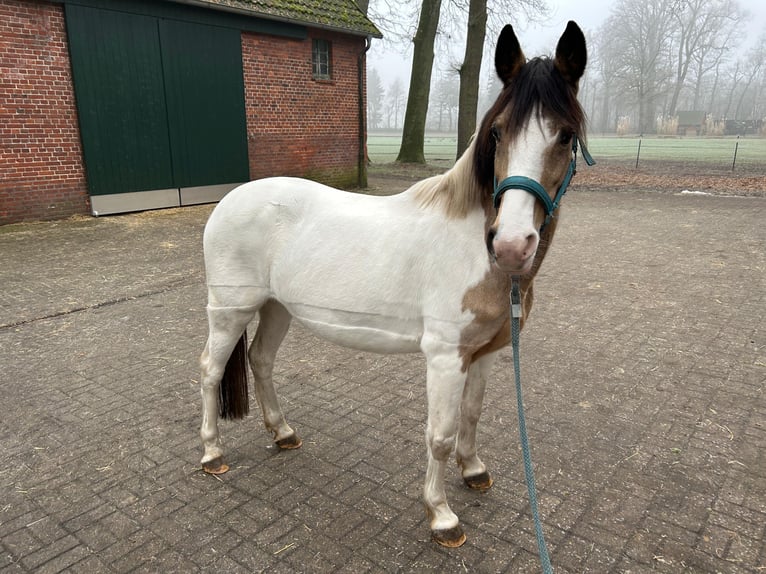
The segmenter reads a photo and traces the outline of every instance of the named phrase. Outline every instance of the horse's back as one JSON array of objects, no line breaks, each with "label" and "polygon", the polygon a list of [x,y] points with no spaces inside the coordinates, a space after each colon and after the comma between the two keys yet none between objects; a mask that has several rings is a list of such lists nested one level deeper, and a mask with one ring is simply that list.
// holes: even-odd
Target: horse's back
[{"label": "horse's back", "polygon": [[246,306],[250,300],[261,299],[264,292],[272,290],[272,269],[282,253],[293,243],[300,228],[308,222],[321,220],[324,214],[325,225],[334,225],[348,212],[363,213],[371,210],[358,206],[376,198],[342,191],[313,181],[297,178],[275,177],[250,182],[237,187],[224,197],[214,210],[206,224],[203,242],[209,296],[215,305]]}]

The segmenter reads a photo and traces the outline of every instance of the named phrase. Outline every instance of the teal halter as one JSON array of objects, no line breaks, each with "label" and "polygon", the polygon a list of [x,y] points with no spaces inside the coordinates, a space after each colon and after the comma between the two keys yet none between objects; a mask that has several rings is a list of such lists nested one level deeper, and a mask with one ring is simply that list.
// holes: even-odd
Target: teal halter
[{"label": "teal halter", "polygon": [[[523,176],[511,176],[504,179],[498,184],[495,177],[495,187],[493,195],[493,202],[496,209],[499,207],[502,196],[508,189],[519,189],[529,192],[543,203],[546,217],[540,229],[540,233],[549,222],[555,211],[558,207],[573,177],[576,173],[576,162],[579,138],[574,135],[572,146],[572,159],[566,174],[553,200],[550,197],[542,185],[536,180]],[[587,165],[592,166],[596,163],[584,144],[580,142],[583,157]]]}]

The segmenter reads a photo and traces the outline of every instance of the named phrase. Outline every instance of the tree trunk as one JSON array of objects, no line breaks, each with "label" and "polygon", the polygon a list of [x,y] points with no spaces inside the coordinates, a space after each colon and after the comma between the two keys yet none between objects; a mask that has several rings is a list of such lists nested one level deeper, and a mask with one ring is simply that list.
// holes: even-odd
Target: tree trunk
[{"label": "tree trunk", "polygon": [[[693,103],[691,109],[696,110],[701,110],[700,105],[703,76],[703,62],[704,61],[700,60],[697,65],[695,87],[694,92]],[[708,109],[707,112],[713,111]]]},{"label": "tree trunk", "polygon": [[480,75],[486,29],[487,15],[487,0],[470,0],[464,61],[459,71],[460,81],[458,108],[457,135],[457,148],[456,159],[460,158],[469,145],[470,138],[474,134],[476,127]]},{"label": "tree trunk", "polygon": [[605,80],[602,97],[603,97],[600,122],[602,134],[608,132],[613,132],[615,129],[615,124],[610,124],[610,104],[611,100],[610,87],[609,83]]},{"label": "tree trunk", "polygon": [[418,28],[414,40],[414,51],[409,91],[404,122],[401,147],[396,161],[410,163],[425,163],[424,148],[424,136],[434,55],[434,44],[439,20],[441,0],[423,0],[421,10]]},{"label": "tree trunk", "polygon": [[675,84],[673,88],[671,100],[667,114],[672,117],[676,115],[676,110],[681,90],[683,89],[688,69],[688,56],[686,53],[686,32],[681,25],[681,34],[677,56],[676,67],[676,73]]}]

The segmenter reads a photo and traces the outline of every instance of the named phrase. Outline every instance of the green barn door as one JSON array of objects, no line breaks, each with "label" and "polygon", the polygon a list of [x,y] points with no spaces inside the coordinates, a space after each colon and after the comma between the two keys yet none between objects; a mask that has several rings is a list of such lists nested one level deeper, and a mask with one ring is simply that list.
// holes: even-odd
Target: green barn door
[{"label": "green barn door", "polygon": [[181,204],[195,203],[204,200],[218,185],[235,184],[249,180],[245,117],[244,88],[242,70],[240,34],[238,30],[189,23],[172,20],[161,20],[160,33],[167,100],[173,104],[168,106],[168,119],[172,150],[174,180],[181,191]]},{"label": "green barn door", "polygon": [[[142,198],[149,207],[165,207],[177,203],[167,125],[167,113],[157,20],[151,17],[82,7],[66,3],[67,25],[82,144],[85,158],[89,190],[96,213],[100,197],[151,190],[155,192]],[[137,199],[130,194],[122,200]]]},{"label": "green barn door", "polygon": [[240,36],[239,30],[66,3],[66,16],[81,135],[93,211],[99,214],[184,205],[218,200],[234,186],[249,179]]}]

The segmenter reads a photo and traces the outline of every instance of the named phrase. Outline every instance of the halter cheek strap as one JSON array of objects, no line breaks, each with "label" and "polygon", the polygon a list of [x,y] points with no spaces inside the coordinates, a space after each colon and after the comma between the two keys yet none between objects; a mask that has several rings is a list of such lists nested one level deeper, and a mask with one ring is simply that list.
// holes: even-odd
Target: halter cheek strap
[{"label": "halter cheek strap", "polygon": [[[504,179],[498,184],[495,177],[493,199],[494,207],[498,210],[503,194],[510,189],[520,189],[532,194],[543,204],[546,217],[540,229],[541,232],[549,222],[553,214],[558,207],[573,177],[576,173],[576,162],[579,139],[575,136],[572,145],[572,158],[565,176],[553,200],[542,185],[536,180],[523,176],[511,176]],[[585,145],[580,142],[583,157],[587,165],[592,166],[596,163],[588,151]]]}]

